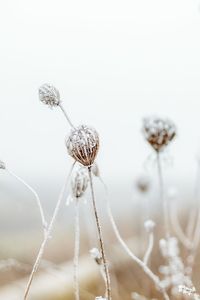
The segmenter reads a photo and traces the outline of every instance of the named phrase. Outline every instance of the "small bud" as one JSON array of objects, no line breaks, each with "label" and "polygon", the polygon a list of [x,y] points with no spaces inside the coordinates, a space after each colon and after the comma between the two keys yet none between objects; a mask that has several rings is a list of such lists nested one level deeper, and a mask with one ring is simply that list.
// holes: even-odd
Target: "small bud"
[{"label": "small bud", "polygon": [[150,220],[148,220],[144,222],[144,226],[147,232],[149,233],[153,232],[154,229],[156,225],[154,221]]},{"label": "small bud", "polygon": [[152,117],[148,118],[145,118],[143,122],[143,131],[145,138],[154,149],[154,150],[158,152],[163,150],[174,138],[176,135],[176,128],[173,122],[167,119],[163,119],[156,117]]},{"label": "small bud", "polygon": [[47,105],[51,106],[49,107],[58,106],[60,102],[60,96],[59,92],[53,85],[49,84],[43,84],[39,89],[39,97],[40,101]]},{"label": "small bud", "polygon": [[92,248],[90,251],[90,253],[91,257],[95,260],[98,265],[101,265],[102,263],[102,256],[97,248]]},{"label": "small bud", "polygon": [[0,160],[0,169],[4,169],[5,171],[6,167],[6,166],[4,162]]},{"label": "small bud", "polygon": [[83,165],[88,167],[92,166],[97,155],[99,148],[99,137],[97,131],[92,128],[85,125],[82,125],[78,127],[73,129],[72,130],[70,135],[66,141],[66,145],[69,155],[75,159],[77,161]]},{"label": "small bud", "polygon": [[150,181],[148,176],[144,175],[143,175],[139,177],[136,182],[136,186],[141,193],[145,193],[148,192],[148,191],[150,187]]},{"label": "small bud", "polygon": [[83,196],[88,186],[88,180],[89,182],[88,174],[84,168],[81,168],[77,170],[71,180],[71,184],[72,194],[73,198],[79,198]]}]

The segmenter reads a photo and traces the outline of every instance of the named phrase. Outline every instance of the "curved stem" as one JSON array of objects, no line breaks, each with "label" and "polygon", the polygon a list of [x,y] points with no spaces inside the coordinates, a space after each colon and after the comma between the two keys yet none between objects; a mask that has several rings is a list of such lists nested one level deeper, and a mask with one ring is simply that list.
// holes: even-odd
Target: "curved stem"
[{"label": "curved stem", "polygon": [[102,258],[104,269],[106,281],[106,296],[108,300],[110,300],[112,299],[111,292],[110,277],[109,272],[108,265],[105,252],[103,238],[100,221],[99,218],[97,209],[96,204],[94,192],[93,182],[92,177],[91,171],[91,167],[88,167],[89,178],[91,191],[92,201],[94,212],[97,228],[100,247]]},{"label": "curved stem", "polygon": [[152,232],[150,232],[149,237],[148,247],[147,248],[143,261],[145,265],[148,265],[148,263],[150,259],[151,254],[153,249],[154,243],[154,233]]},{"label": "curved stem", "polygon": [[78,270],[79,262],[80,243],[80,232],[79,215],[79,201],[77,197],[75,205],[75,241],[74,258],[74,283],[75,295],[75,299],[78,300],[80,299],[79,288]]},{"label": "curved stem", "polygon": [[160,158],[160,154],[161,153],[157,152],[157,161],[158,173],[159,183],[160,195],[160,199],[162,203],[163,207],[164,220],[165,232],[166,238],[167,240],[170,236],[170,227],[169,216],[168,203],[166,197],[164,195],[164,188],[163,179],[161,163]]},{"label": "curved stem", "polygon": [[43,241],[41,245],[32,270],[24,295],[24,300],[26,300],[28,296],[30,289],[34,276],[37,271],[41,261],[46,245],[49,238],[50,238],[53,227],[62,203],[63,201],[63,197],[65,193],[67,185],[73,169],[76,162],[74,162],[68,175],[66,181],[61,190],[56,206],[54,210],[52,218],[48,226],[46,234]]},{"label": "curved stem", "polygon": [[69,124],[72,128],[76,128],[75,127],[71,121],[69,117],[61,103],[59,103],[59,106],[63,113]]},{"label": "curved stem", "polygon": [[42,224],[43,226],[44,236],[46,235],[47,227],[47,223],[45,218],[44,213],[40,199],[36,191],[26,182],[20,177],[13,172],[8,169],[6,169],[9,174],[16,179],[26,187],[34,196],[36,200],[37,205],[40,213]]},{"label": "curved stem", "polygon": [[107,209],[108,215],[112,225],[113,229],[118,240],[121,245],[127,254],[132,258],[134,262],[138,264],[147,275],[153,282],[158,289],[159,289],[162,294],[164,299],[167,300],[169,300],[169,297],[166,292],[164,288],[161,286],[159,278],[150,270],[148,266],[133,253],[126,244],[122,238],[120,234],[114,219],[109,203],[108,199],[107,202]]}]

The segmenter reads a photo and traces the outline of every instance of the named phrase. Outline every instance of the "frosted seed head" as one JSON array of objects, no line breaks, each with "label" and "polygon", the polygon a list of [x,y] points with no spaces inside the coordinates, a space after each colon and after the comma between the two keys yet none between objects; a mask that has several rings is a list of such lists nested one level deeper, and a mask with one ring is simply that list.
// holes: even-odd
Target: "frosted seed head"
[{"label": "frosted seed head", "polygon": [[4,162],[0,160],[0,169],[4,169],[5,171],[6,167],[6,166]]},{"label": "frosted seed head", "polygon": [[156,117],[148,117],[150,118],[145,118],[143,121],[143,133],[145,138],[148,142],[154,149],[154,150],[158,152],[164,150],[165,147],[173,140],[176,135],[176,128],[174,124],[171,120],[167,119],[163,119]]},{"label": "frosted seed head", "polygon": [[88,186],[88,183],[89,179],[88,174],[84,168],[79,168],[72,177],[71,182],[72,197],[76,199],[79,198],[83,196]]},{"label": "frosted seed head", "polygon": [[97,248],[93,248],[89,251],[91,256],[95,261],[98,265],[102,265],[103,262],[101,253],[100,252]]},{"label": "frosted seed head", "polygon": [[95,129],[92,128],[85,125],[81,125],[77,127],[73,129],[72,129],[70,134],[66,141],[66,145],[69,155],[75,159],[77,161],[83,165],[88,167],[92,166],[96,158],[99,148],[99,138],[98,134]]},{"label": "frosted seed head", "polygon": [[149,233],[153,232],[156,225],[154,221],[150,220],[148,220],[144,222],[144,226],[146,231]]},{"label": "frosted seed head", "polygon": [[59,92],[53,85],[49,84],[43,84],[39,89],[39,97],[40,101],[47,105],[51,107],[58,106],[60,103],[60,96]]}]

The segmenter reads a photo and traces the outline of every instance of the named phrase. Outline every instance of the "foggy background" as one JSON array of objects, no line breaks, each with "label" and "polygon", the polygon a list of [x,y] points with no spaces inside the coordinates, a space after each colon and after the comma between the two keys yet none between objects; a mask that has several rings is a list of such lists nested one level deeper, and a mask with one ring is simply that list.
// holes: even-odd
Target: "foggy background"
[{"label": "foggy background", "polygon": [[[114,206],[128,204],[132,200],[132,190],[135,178],[144,170],[143,166],[152,151],[143,139],[141,132],[141,121],[144,116],[154,114],[170,117],[178,126],[178,137],[169,148],[169,155],[173,160],[173,169],[169,164],[165,175],[167,180],[170,173],[170,184],[178,183],[184,196],[188,193],[192,193],[196,167],[195,157],[198,153],[200,142],[200,30],[200,2],[196,0],[179,0],[89,1],[26,1],[21,0],[2,2],[0,16],[0,41],[1,45],[0,66],[0,130],[1,140],[0,157],[9,168],[25,179],[37,190],[46,209],[53,207],[72,161],[68,155],[63,141],[69,132],[69,127],[59,109],[50,109],[38,101],[38,86],[47,82],[54,84],[60,91],[64,106],[73,121],[77,125],[83,123],[94,126],[100,134],[101,144],[98,160],[102,175],[109,188]],[[23,217],[31,215],[35,206],[26,199],[31,196],[26,189],[1,170],[1,220],[8,220],[11,205],[15,218],[17,206],[23,207]],[[152,159],[150,159],[147,169],[154,171]]]}]

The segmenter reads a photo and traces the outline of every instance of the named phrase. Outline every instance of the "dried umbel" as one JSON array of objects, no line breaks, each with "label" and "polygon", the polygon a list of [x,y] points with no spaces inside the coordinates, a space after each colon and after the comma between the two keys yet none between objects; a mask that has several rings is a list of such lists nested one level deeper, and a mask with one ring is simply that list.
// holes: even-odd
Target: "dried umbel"
[{"label": "dried umbel", "polygon": [[51,106],[49,107],[58,106],[60,103],[60,96],[59,92],[53,85],[49,84],[43,84],[39,89],[39,97],[40,101],[47,105]]},{"label": "dried umbel", "polygon": [[148,118],[145,118],[143,122],[143,130],[145,138],[154,149],[154,150],[158,152],[163,150],[174,138],[176,135],[176,128],[173,122],[168,119],[163,119],[156,117],[152,117]]},{"label": "dried umbel", "polygon": [[88,186],[89,179],[88,174],[84,168],[82,167],[77,170],[71,180],[71,184],[72,196],[77,199],[83,196]]},{"label": "dried umbel", "polygon": [[95,129],[92,128],[85,125],[80,125],[72,130],[70,135],[66,141],[66,145],[69,155],[72,157],[77,161],[83,165],[88,167],[92,166],[97,155],[99,148],[99,138],[98,134]]}]

